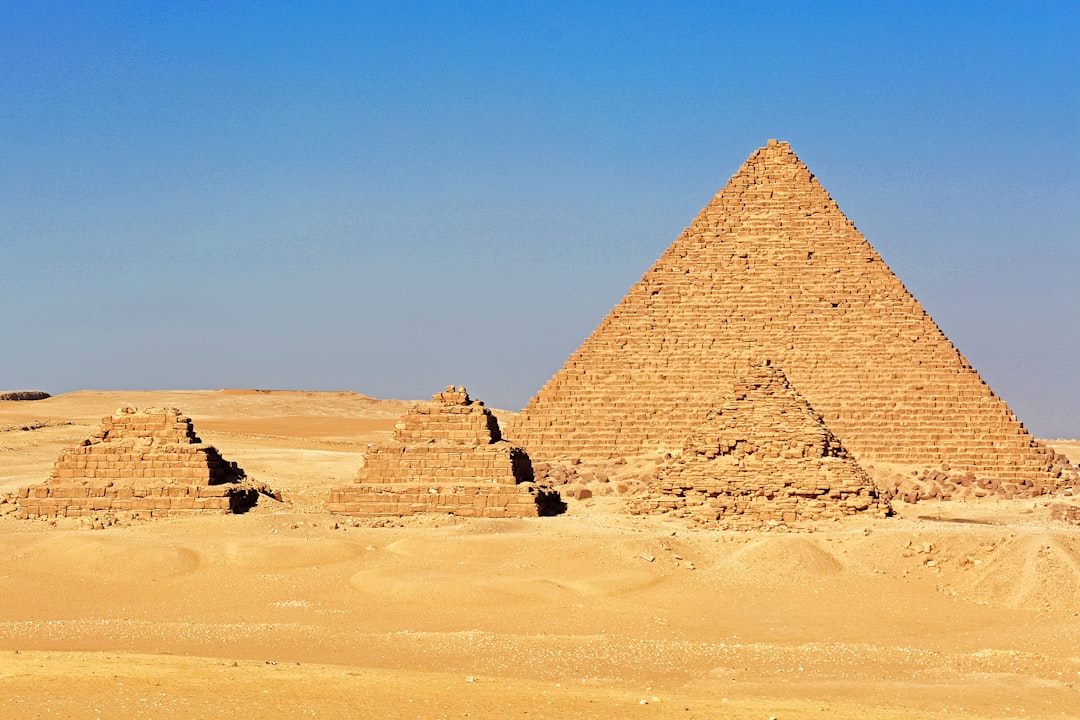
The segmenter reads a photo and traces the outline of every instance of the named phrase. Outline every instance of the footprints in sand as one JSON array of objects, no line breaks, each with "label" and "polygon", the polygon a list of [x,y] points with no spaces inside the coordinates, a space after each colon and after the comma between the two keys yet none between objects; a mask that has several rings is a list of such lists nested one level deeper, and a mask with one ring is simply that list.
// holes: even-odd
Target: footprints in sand
[{"label": "footprints in sand", "polygon": [[419,605],[438,602],[473,607],[489,604],[502,606],[520,601],[524,606],[541,600],[552,603],[574,603],[589,598],[609,598],[628,594],[657,585],[662,581],[655,574],[643,571],[593,575],[587,578],[578,575],[549,577],[498,572],[484,578],[472,572],[455,574],[451,568],[443,570],[429,568],[416,572],[409,578],[402,578],[398,571],[377,569],[360,571],[350,578],[350,583],[358,592],[391,602]]},{"label": "footprints in sand", "polygon": [[352,560],[366,552],[363,544],[348,541],[323,539],[315,542],[298,539],[235,541],[198,547],[164,541],[131,542],[128,538],[96,534],[79,533],[44,537],[16,547],[9,546],[3,549],[4,561],[13,569],[22,564],[35,567],[47,567],[69,578],[102,578],[121,571],[125,577],[149,581],[182,576],[217,567],[233,567],[262,572],[259,577],[279,577],[275,572],[301,568],[324,567]]},{"label": "footprints in sand", "polygon": [[826,577],[838,574],[844,569],[844,565],[833,553],[823,548],[817,539],[811,539],[801,536],[772,537],[755,541],[736,551],[722,564],[732,569],[740,569],[753,574],[785,581]]},{"label": "footprints in sand", "polygon": [[[664,582],[663,576],[653,567],[628,570],[623,562],[613,563],[604,553],[576,554],[561,552],[559,544],[526,535],[501,536],[488,533],[470,534],[434,537],[410,536],[393,541],[385,546],[384,560],[353,575],[349,582],[358,592],[398,602],[418,604],[437,600],[461,604],[512,603],[519,599],[524,605],[536,601],[575,603],[587,598],[615,597],[645,590]],[[631,550],[617,547],[617,540],[609,550],[618,555],[629,555]]]},{"label": "footprints in sand", "polygon": [[271,541],[266,540],[229,542],[221,545],[218,551],[224,563],[248,569],[268,571],[330,565],[352,560],[365,552],[363,545],[356,542],[327,539],[312,541],[301,539],[282,538]]},{"label": "footprints in sand", "polygon": [[81,534],[44,538],[19,554],[33,565],[62,570],[65,577],[73,580],[83,578],[99,578],[121,570],[128,576],[151,580],[187,575],[197,570],[200,565],[200,555],[191,548],[164,543],[150,543],[133,544],[125,538],[91,537]]},{"label": "footprints in sand", "polygon": [[954,583],[959,591],[990,603],[1019,609],[1080,611],[1080,538],[1061,535],[1046,535],[1040,534],[1006,539],[996,547],[990,560],[981,564],[965,575],[958,575]]}]

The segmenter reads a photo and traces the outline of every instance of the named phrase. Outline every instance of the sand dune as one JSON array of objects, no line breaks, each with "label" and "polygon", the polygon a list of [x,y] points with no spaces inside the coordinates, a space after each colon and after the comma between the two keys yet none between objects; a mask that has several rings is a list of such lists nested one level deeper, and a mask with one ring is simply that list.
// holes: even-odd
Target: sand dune
[{"label": "sand dune", "polygon": [[256,479],[282,491],[281,503],[264,497],[250,512],[120,524],[94,532],[77,520],[21,521],[0,512],[0,717],[357,717],[738,718],[797,717],[1080,717],[1080,526],[1050,518],[1050,505],[1076,499],[898,504],[895,519],[831,522],[808,534],[714,532],[655,517],[628,517],[615,496],[569,502],[562,516],[524,520],[469,520],[430,516],[385,527],[330,515],[321,508],[327,489],[353,478],[368,444],[385,435],[407,404],[346,393],[194,391],[153,393],[74,393],[40,401],[0,404],[0,493],[46,478],[58,451],[88,435],[100,418],[122,404],[178,406],[194,419],[196,431]]}]

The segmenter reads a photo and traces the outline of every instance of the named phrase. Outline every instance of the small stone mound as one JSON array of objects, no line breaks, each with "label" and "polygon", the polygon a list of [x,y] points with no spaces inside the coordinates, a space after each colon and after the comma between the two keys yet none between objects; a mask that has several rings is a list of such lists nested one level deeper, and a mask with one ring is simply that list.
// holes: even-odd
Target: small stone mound
[{"label": "small stone mound", "polygon": [[561,503],[556,493],[533,482],[532,464],[524,450],[502,439],[497,419],[482,402],[470,399],[464,387],[448,386],[445,391],[434,395],[432,403],[416,403],[396,425],[393,439],[368,451],[355,485],[333,489],[326,505],[328,511],[356,516],[404,517],[420,513],[447,513],[467,517],[530,517],[557,512]]},{"label": "small stone mound", "polygon": [[11,392],[4,392],[0,393],[0,401],[28,401],[48,399],[52,395],[42,391],[15,391]]},{"label": "small stone mound", "polygon": [[703,423],[685,441],[682,452],[661,463],[649,484],[650,494],[629,504],[633,513],[669,513],[725,527],[748,528],[829,519],[866,511],[887,515],[890,509],[867,475],[778,368],[767,364],[747,370],[734,384],[732,391],[721,406],[709,411]]},{"label": "small stone mound", "polygon": [[195,434],[191,420],[175,408],[121,408],[113,415],[102,419],[101,429],[83,443],[60,454],[48,481],[19,490],[19,517],[80,517],[122,511],[136,517],[157,517],[188,511],[241,512],[253,505],[259,493],[258,485],[242,481],[244,473],[236,464],[225,461],[214,447],[203,443]]}]

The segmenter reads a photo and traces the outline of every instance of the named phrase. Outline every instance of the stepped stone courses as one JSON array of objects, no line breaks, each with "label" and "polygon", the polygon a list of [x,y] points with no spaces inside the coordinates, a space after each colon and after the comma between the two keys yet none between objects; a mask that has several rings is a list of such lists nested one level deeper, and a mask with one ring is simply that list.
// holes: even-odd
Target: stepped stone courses
[{"label": "stepped stone courses", "polygon": [[534,484],[531,463],[521,448],[502,440],[497,419],[482,402],[470,400],[465,387],[448,386],[445,391],[434,395],[432,403],[416,403],[396,425],[393,440],[370,449],[354,486],[332,489],[327,507],[329,511],[351,515],[401,517],[420,513],[448,513],[468,517],[534,517],[551,510],[558,497]]},{"label": "stepped stone courses", "polygon": [[780,369],[766,365],[748,369],[740,375],[726,399],[705,416],[705,421],[685,441],[682,450],[659,467],[649,485],[649,495],[630,502],[631,512],[640,514],[669,512],[705,522],[718,522],[721,526],[751,527],[765,523],[794,523],[798,521],[829,519],[871,509],[884,516],[889,510],[868,476],[842,446],[802,396],[789,384]]},{"label": "stepped stone courses", "polygon": [[20,489],[18,501],[20,517],[85,516],[116,511],[129,511],[136,516],[162,516],[177,512],[194,511],[232,512],[245,509],[254,503],[258,491],[237,482],[244,474],[235,464],[225,461],[214,447],[202,443],[194,432],[191,420],[174,408],[148,408],[141,411],[125,407],[112,416],[103,418],[100,430],[80,445],[64,451],[56,461],[51,476],[45,483]]},{"label": "stepped stone courses", "polygon": [[785,143],[772,141],[754,154],[507,428],[507,436],[524,446],[534,462],[558,464],[574,458],[586,463],[655,455],[676,450],[730,387],[736,370],[762,358],[771,358],[862,465],[881,463],[996,479],[998,485],[1029,494],[1045,493],[1078,481],[1075,467],[1031,437],[1004,402],[993,393]]}]

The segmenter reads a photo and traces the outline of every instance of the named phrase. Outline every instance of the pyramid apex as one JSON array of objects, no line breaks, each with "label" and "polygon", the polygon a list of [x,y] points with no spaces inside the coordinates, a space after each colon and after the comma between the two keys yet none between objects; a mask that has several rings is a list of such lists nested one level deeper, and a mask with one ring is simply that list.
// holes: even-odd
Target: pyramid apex
[{"label": "pyramid apex", "polygon": [[794,153],[789,142],[775,139],[769,139],[766,146],[760,149],[767,152],[771,155],[794,155]]},{"label": "pyramid apex", "polygon": [[751,154],[742,167],[742,172],[759,170],[763,167],[787,165],[799,165],[804,167],[789,143],[785,141],[776,139],[769,139],[764,147],[760,147]]}]

